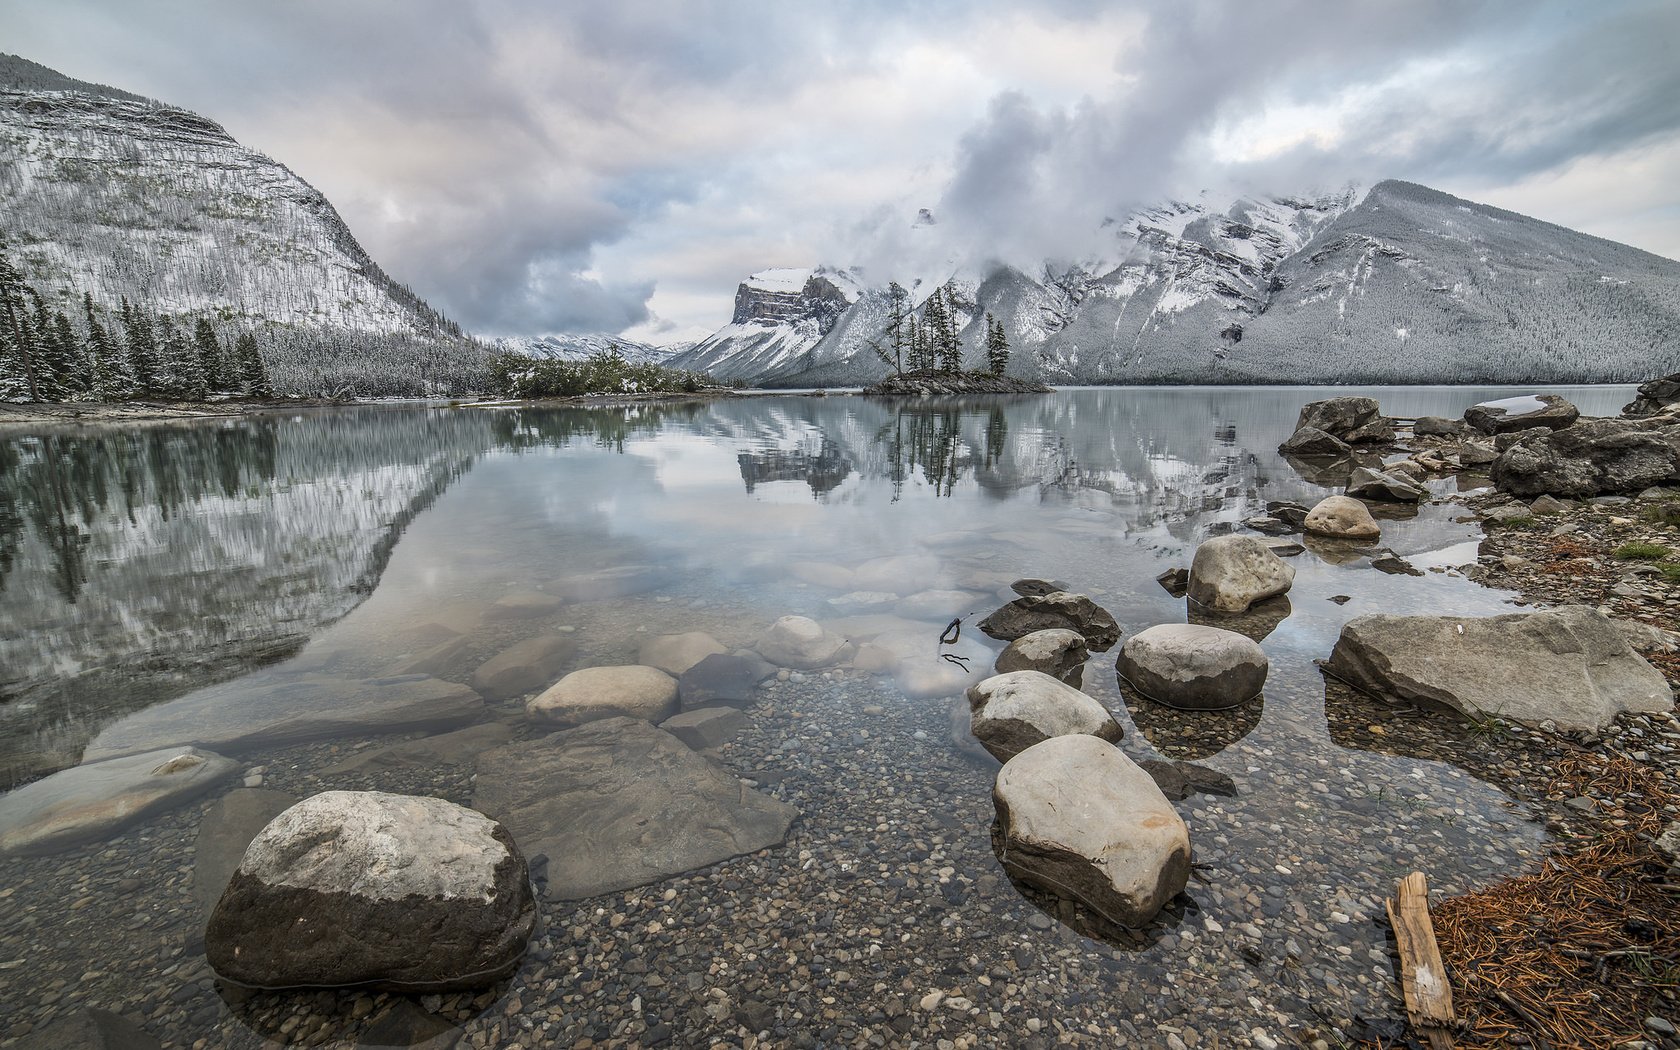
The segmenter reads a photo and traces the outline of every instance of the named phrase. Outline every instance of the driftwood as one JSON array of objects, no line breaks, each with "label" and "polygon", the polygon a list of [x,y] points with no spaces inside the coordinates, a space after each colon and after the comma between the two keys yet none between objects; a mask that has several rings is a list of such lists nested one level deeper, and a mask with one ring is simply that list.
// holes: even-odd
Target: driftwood
[{"label": "driftwood", "polygon": [[1395,898],[1386,903],[1401,963],[1401,978],[1408,1018],[1413,1028],[1428,1041],[1431,1050],[1449,1050],[1453,1047],[1452,1032],[1457,1025],[1451,990],[1429,916],[1427,879],[1422,872],[1414,872],[1399,882]]}]

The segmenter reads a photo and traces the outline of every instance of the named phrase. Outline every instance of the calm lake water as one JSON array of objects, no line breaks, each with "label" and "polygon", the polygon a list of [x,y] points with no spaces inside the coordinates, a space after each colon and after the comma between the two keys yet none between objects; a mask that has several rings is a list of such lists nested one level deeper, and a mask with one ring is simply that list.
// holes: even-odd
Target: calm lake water
[{"label": "calm lake water", "polygon": [[[1283,498],[1309,503],[1340,488],[1336,478],[1304,474],[1276,453],[1303,403],[1335,393],[1369,393],[1392,415],[1448,414],[1522,388],[1072,389],[1041,397],[934,404],[797,396],[604,409],[353,409],[152,426],[0,433],[0,787],[15,785],[110,750],[209,686],[236,702],[294,674],[356,679],[386,675],[459,638],[427,671],[463,683],[484,660],[526,636],[561,631],[578,641],[573,666],[631,663],[646,636],[700,629],[742,647],[778,616],[798,612],[904,653],[895,677],[809,673],[776,687],[725,761],[803,811],[786,847],[680,880],[676,906],[742,894],[786,898],[787,929],[847,923],[846,901],[819,907],[845,852],[881,865],[879,914],[917,914],[889,964],[839,955],[812,1015],[798,1009],[795,977],[758,976],[759,998],[810,1021],[821,1045],[938,1040],[940,1032],[870,1020],[885,996],[962,986],[997,1044],[1039,1037],[1021,1010],[1103,1046],[1128,1024],[1151,1046],[1162,1024],[1240,1033],[1393,1008],[1379,902],[1398,872],[1421,866],[1448,892],[1489,883],[1537,857],[1543,832],[1500,790],[1432,757],[1426,740],[1392,749],[1361,738],[1369,713],[1329,709],[1316,667],[1347,618],[1371,611],[1497,613],[1510,598],[1445,571],[1385,576],[1362,554],[1309,542],[1288,599],[1257,626],[1273,668],[1264,699],[1230,715],[1186,720],[1121,695],[1110,653],[1092,657],[1084,688],[1117,712],[1132,757],[1196,758],[1236,779],[1238,798],[1183,801],[1199,868],[1189,908],[1137,943],[1092,940],[1045,916],[1001,878],[988,846],[990,769],[949,742],[947,707],[963,676],[937,658],[937,636],[949,617],[995,609],[1016,577],[1057,578],[1111,610],[1127,634],[1187,615],[1154,577],[1189,560],[1196,544]],[[171,1046],[332,1038],[331,1024],[267,1025],[292,1008],[334,1017],[331,1003],[224,1001],[204,967],[191,885],[194,834],[208,799],[149,820],[113,839],[42,858],[0,858],[0,1038],[24,1033],[78,1004],[124,1010]],[[734,1030],[704,1011],[711,983],[570,982],[540,959],[459,1024],[495,1045],[609,1037],[632,1041],[662,1022],[681,1046]],[[370,736],[348,729],[342,738],[236,754],[265,784],[300,796],[331,786],[420,791],[470,801],[470,767],[405,768],[385,778],[328,771]],[[1426,505],[1415,516],[1385,520],[1381,544],[1425,571],[1473,563],[1480,532],[1449,505]],[[1088,983],[1059,993],[1011,980],[1022,1008],[965,976],[989,971],[984,951],[934,951],[963,922],[979,937]],[[549,904],[543,945],[562,962],[589,907]],[[1617,413],[1631,387],[1557,388],[1588,414]],[[1295,962],[1291,975],[1244,983],[1243,945]],[[519,619],[494,603],[519,592],[572,596],[557,608]],[[518,700],[490,705],[488,715],[532,736]],[[661,900],[662,885],[612,896],[607,912]],[[695,933],[728,954],[732,911]],[[979,669],[1002,645],[964,635]],[[696,944],[647,952],[690,967]],[[908,887],[950,886],[903,903]],[[900,605],[928,590],[963,593]]]}]

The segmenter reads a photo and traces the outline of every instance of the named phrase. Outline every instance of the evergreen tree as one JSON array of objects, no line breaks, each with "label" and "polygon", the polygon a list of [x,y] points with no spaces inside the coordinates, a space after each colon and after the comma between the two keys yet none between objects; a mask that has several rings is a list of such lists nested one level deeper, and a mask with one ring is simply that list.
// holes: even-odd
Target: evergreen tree
[{"label": "evergreen tree", "polygon": [[22,274],[11,264],[4,239],[0,239],[0,383],[6,397],[23,397],[35,402],[42,399],[37,366],[32,354],[33,334],[24,300]]},{"label": "evergreen tree", "polygon": [[908,292],[894,280],[889,285],[888,321],[887,332],[889,336],[892,359],[887,361],[885,354],[881,356],[901,375],[904,371],[904,362],[906,351],[909,346],[909,330],[906,322],[911,320],[908,304]]},{"label": "evergreen tree", "polygon": [[931,370],[931,361],[927,346],[925,322],[919,322],[913,316],[909,319],[908,360],[911,373],[923,373]]},{"label": "evergreen tree", "polygon": [[86,322],[86,346],[93,373],[93,394],[99,400],[108,402],[129,400],[135,395],[135,381],[125,353],[119,350],[95,315],[91,294],[84,292],[83,305]]},{"label": "evergreen tree", "polygon": [[1002,324],[994,320],[993,316],[989,312],[985,315],[986,331],[986,350],[989,369],[995,375],[1003,375],[1010,355],[1010,350],[1006,333]]},{"label": "evergreen tree", "polygon": [[253,333],[245,331],[236,338],[234,357],[239,373],[240,390],[245,396],[256,398],[270,398],[274,397],[257,341]]},{"label": "evergreen tree", "polygon": [[126,298],[122,298],[120,315],[123,326],[130,367],[139,393],[145,396],[153,396],[158,392],[159,352],[150,317],[145,311],[132,307]]},{"label": "evergreen tree", "polygon": [[954,284],[949,282],[943,287],[939,324],[936,329],[934,353],[940,370],[954,373],[962,371],[962,348],[958,334],[957,299]]},{"label": "evergreen tree", "polygon": [[225,389],[228,385],[220,346],[212,326],[207,318],[199,317],[195,324],[193,342],[199,359],[205,387],[212,392]]},{"label": "evergreen tree", "polygon": [[93,393],[95,381],[94,370],[83,345],[77,336],[69,316],[63,310],[56,310],[52,317],[52,341],[65,362],[65,378],[62,383],[67,399],[85,399]]},{"label": "evergreen tree", "polygon": [[160,348],[160,364],[157,383],[157,392],[164,397],[186,400],[204,400],[206,393],[204,370],[196,347],[183,332],[165,318],[160,318],[161,331]]}]

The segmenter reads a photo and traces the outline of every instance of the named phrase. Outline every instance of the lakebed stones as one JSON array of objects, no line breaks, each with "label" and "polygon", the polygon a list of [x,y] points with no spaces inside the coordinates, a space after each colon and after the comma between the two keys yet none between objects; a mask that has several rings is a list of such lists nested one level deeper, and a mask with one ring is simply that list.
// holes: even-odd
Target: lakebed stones
[{"label": "lakebed stones", "polygon": [[1680,483],[1680,425],[1666,425],[1659,420],[1630,420],[1594,417],[1557,432],[1538,431],[1523,436],[1499,455],[1493,466],[1493,479],[1498,489],[1526,499],[1543,494],[1580,499],[1599,495],[1640,491],[1648,487]]},{"label": "lakebed stones", "polygon": [[544,590],[566,601],[585,602],[621,598],[651,591],[658,583],[659,575],[653,567],[642,565],[629,565],[608,568],[561,578],[547,584]]},{"label": "lakebed stones", "polygon": [[0,854],[40,855],[57,852],[84,843],[104,839],[147,817],[206,794],[234,775],[240,766],[233,760],[192,747],[178,746],[72,767],[0,795]]},{"label": "lakebed stones", "polygon": [[1480,403],[1467,409],[1463,416],[1467,424],[1484,434],[1492,435],[1537,428],[1561,430],[1575,423],[1579,418],[1579,411],[1575,406],[1562,397],[1547,394],[1519,396]]},{"label": "lakebed stones", "polygon": [[683,711],[720,704],[743,708],[754,704],[758,683],[774,670],[760,661],[733,654],[713,654],[705,657],[686,671],[678,680],[679,703]]},{"label": "lakebed stones", "polygon": [[994,668],[999,673],[1028,670],[1041,672],[1077,687],[1080,682],[1084,665],[1089,658],[1089,651],[1084,638],[1075,631],[1057,628],[1032,632],[1012,641],[995,660]]},{"label": "lakebed stones", "polygon": [[1346,495],[1358,499],[1413,503],[1418,502],[1428,495],[1427,489],[1397,471],[1381,471],[1364,467],[1354,469],[1346,488]]},{"label": "lakebed stones", "polygon": [[192,891],[203,916],[207,919],[226,888],[252,840],[276,817],[299,801],[286,793],[263,789],[241,788],[230,792],[213,804],[200,823],[196,841]]},{"label": "lakebed stones", "polygon": [[816,669],[842,660],[847,644],[846,639],[830,633],[815,621],[803,616],[792,615],[779,618],[760,637],[754,646],[759,655],[772,664],[795,669]]},{"label": "lakebed stones", "polygon": [[999,770],[992,794],[1001,830],[1001,858],[1009,873],[1022,882],[1056,896],[1073,899],[1109,921],[1132,928],[1144,926],[1186,885],[1191,860],[1187,827],[1150,776],[1114,746],[1093,736],[1077,734],[1050,738],[1015,755]]},{"label": "lakebed stones", "polygon": [[108,725],[87,748],[85,762],[187,743],[223,753],[362,734],[447,729],[477,720],[484,712],[483,699],[470,687],[423,676],[405,676],[370,679],[345,679],[309,674],[260,673],[148,708]]},{"label": "lakebed stones", "polygon": [[664,731],[637,719],[613,718],[486,753],[480,760],[473,805],[507,823],[527,851],[548,855],[549,895],[570,900],[640,885],[784,842],[797,809],[747,788],[740,780]]},{"label": "lakebed stones", "polygon": [[1147,629],[1132,637],[1121,647],[1116,669],[1133,687],[1151,699],[1184,710],[1221,710],[1240,704],[1259,695],[1269,672],[1269,661],[1257,643],[1244,635],[1214,627],[1189,624],[1162,624]]},{"label": "lakebed stones", "polygon": [[705,632],[686,632],[679,634],[658,636],[641,643],[638,655],[638,663],[656,668],[678,678],[708,656],[728,653],[727,647]]},{"label": "lakebed stones", "polygon": [[10,1046],[15,1050],[160,1050],[162,1044],[138,1025],[119,1014],[100,1009],[84,1007],[60,1017],[45,1027],[37,1029]]},{"label": "lakebed stones", "polygon": [[1088,734],[1106,741],[1120,740],[1124,732],[1111,714],[1094,698],[1040,671],[1026,670],[996,675],[968,688],[967,695],[971,710],[971,732],[993,756],[1005,761],[1042,740],[1068,734]]},{"label": "lakebed stones", "polygon": [[572,672],[527,703],[527,712],[538,721],[553,725],[576,725],[597,720],[623,716],[657,722],[675,713],[678,705],[676,679],[656,668],[640,665],[620,665],[585,668]]},{"label": "lakebed stones", "polygon": [[572,661],[576,651],[576,643],[566,635],[548,634],[528,638],[504,650],[477,668],[470,680],[471,686],[486,698],[494,700],[510,699],[541,689],[558,678]]},{"label": "lakebed stones", "polygon": [[1273,553],[1263,541],[1251,536],[1228,535],[1210,538],[1199,545],[1193,558],[1187,590],[1188,597],[1202,607],[1221,613],[1241,613],[1257,602],[1287,592],[1292,585],[1295,571]]},{"label": "lakebed stones", "polygon": [[1346,623],[1325,668],[1327,673],[1367,692],[1460,711],[1474,718],[1497,717],[1533,725],[1548,720],[1565,729],[1600,729],[1622,712],[1668,712],[1675,702],[1663,675],[1630,648],[1623,633],[1603,614],[1585,606],[1566,606],[1532,612],[1476,617],[1367,615]]},{"label": "lakebed stones", "polygon": [[1089,651],[1100,652],[1108,650],[1118,641],[1120,630],[1112,615],[1085,595],[1060,590],[1041,595],[1025,595],[1001,607],[978,624],[979,629],[991,637],[1006,641],[1013,641],[1036,631],[1051,629],[1071,630],[1084,638]]},{"label": "lakebed stones", "polygon": [[1380,537],[1380,528],[1364,503],[1350,496],[1332,496],[1322,499],[1309,513],[1304,522],[1306,532],[1339,539],[1372,540]]},{"label": "lakebed stones", "polygon": [[517,591],[497,599],[485,612],[486,619],[495,620],[511,620],[530,619],[548,615],[558,610],[565,602],[559,597],[534,591]]},{"label": "lakebed stones", "polygon": [[219,976],[239,984],[262,988],[367,986],[396,991],[442,991],[486,987],[514,971],[538,920],[526,864],[508,829],[485,815],[440,799],[365,791],[327,791],[292,806],[267,825],[251,843],[210,918],[205,940],[206,955]]}]

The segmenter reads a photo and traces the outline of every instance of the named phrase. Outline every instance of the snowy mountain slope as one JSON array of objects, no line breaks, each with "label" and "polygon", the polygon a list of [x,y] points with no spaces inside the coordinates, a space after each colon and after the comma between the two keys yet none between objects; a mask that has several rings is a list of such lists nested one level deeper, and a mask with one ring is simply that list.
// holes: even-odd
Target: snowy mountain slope
[{"label": "snowy mountain slope", "polygon": [[[1172,202],[1116,221],[1109,250],[1075,265],[1047,264],[1036,276],[998,265],[959,285],[974,303],[962,313],[966,365],[978,367],[985,311],[1004,323],[1014,350],[1010,374],[1062,383],[1257,382],[1622,381],[1680,367],[1680,263],[1529,218],[1465,201],[1413,184],[1384,181],[1359,201],[1353,189],[1325,196],[1244,198],[1220,207],[1208,202]],[[734,361],[733,376],[773,385],[852,384],[871,381],[886,370],[866,344],[883,338],[885,294],[867,291],[820,336],[788,354],[739,354],[739,331],[728,327],[706,342],[716,358]]]},{"label": "snowy mountain slope", "polygon": [[530,337],[507,337],[494,340],[491,345],[495,350],[517,353],[536,359],[551,360],[581,361],[598,354],[609,353],[615,350],[627,361],[634,364],[667,364],[680,349],[654,346],[614,336],[591,334]]},{"label": "snowy mountain slope", "polygon": [[114,306],[122,296],[172,314],[202,312],[304,328],[324,328],[383,335],[459,336],[459,330],[408,290],[396,284],[368,257],[325,197],[283,165],[234,141],[218,124],[195,114],[98,85],[85,84],[12,56],[0,63],[0,226],[26,279],[45,293],[87,289],[98,303]]},{"label": "snowy mountain slope", "polygon": [[747,379],[762,381],[809,369],[813,363],[806,355],[833,330],[838,320],[859,302],[864,290],[854,273],[826,267],[811,269],[774,269],[757,272],[738,285],[734,313],[729,324],[668,362],[675,367],[708,372],[718,379]]}]

